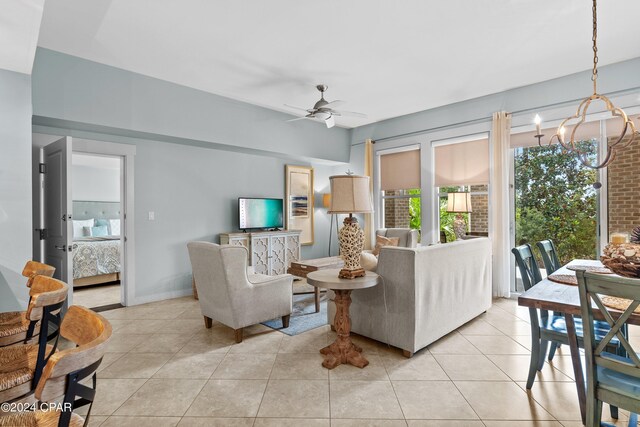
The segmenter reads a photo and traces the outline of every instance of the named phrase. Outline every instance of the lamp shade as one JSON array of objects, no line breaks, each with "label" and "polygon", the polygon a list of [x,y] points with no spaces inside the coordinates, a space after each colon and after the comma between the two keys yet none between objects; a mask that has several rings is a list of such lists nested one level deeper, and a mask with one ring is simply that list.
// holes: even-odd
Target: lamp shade
[{"label": "lamp shade", "polygon": [[370,178],[366,176],[346,175],[330,176],[331,197],[330,200],[330,207],[327,213],[334,214],[367,213],[373,213],[373,208],[370,187]]},{"label": "lamp shade", "polygon": [[467,192],[456,192],[454,193],[448,193],[447,212],[458,213],[465,213],[472,212],[471,199],[471,194]]}]

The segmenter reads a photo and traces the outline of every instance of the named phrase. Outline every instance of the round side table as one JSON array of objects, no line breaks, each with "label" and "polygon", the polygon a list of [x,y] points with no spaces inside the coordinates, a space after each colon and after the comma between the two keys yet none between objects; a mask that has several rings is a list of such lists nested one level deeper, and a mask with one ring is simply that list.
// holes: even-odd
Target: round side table
[{"label": "round side table", "polygon": [[334,321],[334,326],[337,332],[337,339],[331,344],[319,351],[325,356],[322,364],[325,368],[332,369],[341,364],[350,364],[362,368],[368,365],[368,360],[361,354],[362,350],[352,342],[350,336],[351,324],[349,312],[351,301],[350,293],[354,290],[377,286],[380,277],[375,273],[367,271],[365,276],[352,279],[342,279],[338,277],[339,269],[327,269],[312,272],[307,275],[307,282],[316,287],[331,289],[335,294],[336,315]]}]

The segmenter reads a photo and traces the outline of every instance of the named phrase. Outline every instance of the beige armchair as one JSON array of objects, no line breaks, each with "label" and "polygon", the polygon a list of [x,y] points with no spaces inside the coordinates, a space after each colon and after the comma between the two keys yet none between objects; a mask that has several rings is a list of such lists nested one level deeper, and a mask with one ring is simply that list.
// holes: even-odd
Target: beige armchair
[{"label": "beige armchair", "polygon": [[417,247],[419,234],[417,230],[413,229],[401,228],[389,228],[385,229],[380,229],[376,230],[376,235],[378,235],[389,238],[399,238],[399,247],[413,248]]},{"label": "beige armchair", "polygon": [[219,245],[207,242],[189,242],[188,249],[202,312],[207,329],[212,326],[212,319],[234,329],[237,343],[242,341],[244,327],[281,317],[284,328],[288,327],[290,315],[292,311],[292,288],[293,276],[287,275],[270,276],[252,273],[248,266],[248,250],[241,246]]}]

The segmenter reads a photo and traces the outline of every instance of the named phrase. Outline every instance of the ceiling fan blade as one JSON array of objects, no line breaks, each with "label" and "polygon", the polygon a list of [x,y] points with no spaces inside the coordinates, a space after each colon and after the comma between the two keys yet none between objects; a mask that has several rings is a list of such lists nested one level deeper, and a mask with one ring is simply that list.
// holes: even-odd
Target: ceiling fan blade
[{"label": "ceiling fan blade", "polygon": [[342,116],[357,117],[363,118],[367,118],[367,115],[362,113],[357,112],[345,111],[341,111],[343,110],[339,111],[335,111],[334,113],[336,113]]},{"label": "ceiling fan blade", "polygon": [[323,108],[328,108],[333,109],[345,103],[345,101],[340,100],[336,100],[329,102],[321,107]]},{"label": "ceiling fan blade", "polygon": [[286,122],[291,122],[300,120],[309,119],[309,117],[305,117],[307,116],[303,117],[300,117],[292,119],[287,120]]},{"label": "ceiling fan blade", "polygon": [[325,125],[326,123],[327,128],[332,128],[335,124],[335,120],[333,116],[331,114],[325,121]]},{"label": "ceiling fan blade", "polygon": [[298,110],[303,111],[308,113],[311,112],[307,109],[300,107],[290,105],[286,104],[282,104],[285,106],[289,108]]}]

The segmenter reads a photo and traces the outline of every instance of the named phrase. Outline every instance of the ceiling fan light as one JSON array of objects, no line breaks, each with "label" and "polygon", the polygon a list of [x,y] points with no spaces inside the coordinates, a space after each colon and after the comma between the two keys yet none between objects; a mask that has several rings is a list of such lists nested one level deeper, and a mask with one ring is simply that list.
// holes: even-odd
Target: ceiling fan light
[{"label": "ceiling fan light", "polygon": [[333,116],[331,114],[325,121],[327,128],[332,128],[335,124],[335,120]]},{"label": "ceiling fan light", "polygon": [[316,118],[322,120],[326,120],[330,118],[331,116],[331,114],[323,111],[319,111],[314,114],[315,119]]}]

